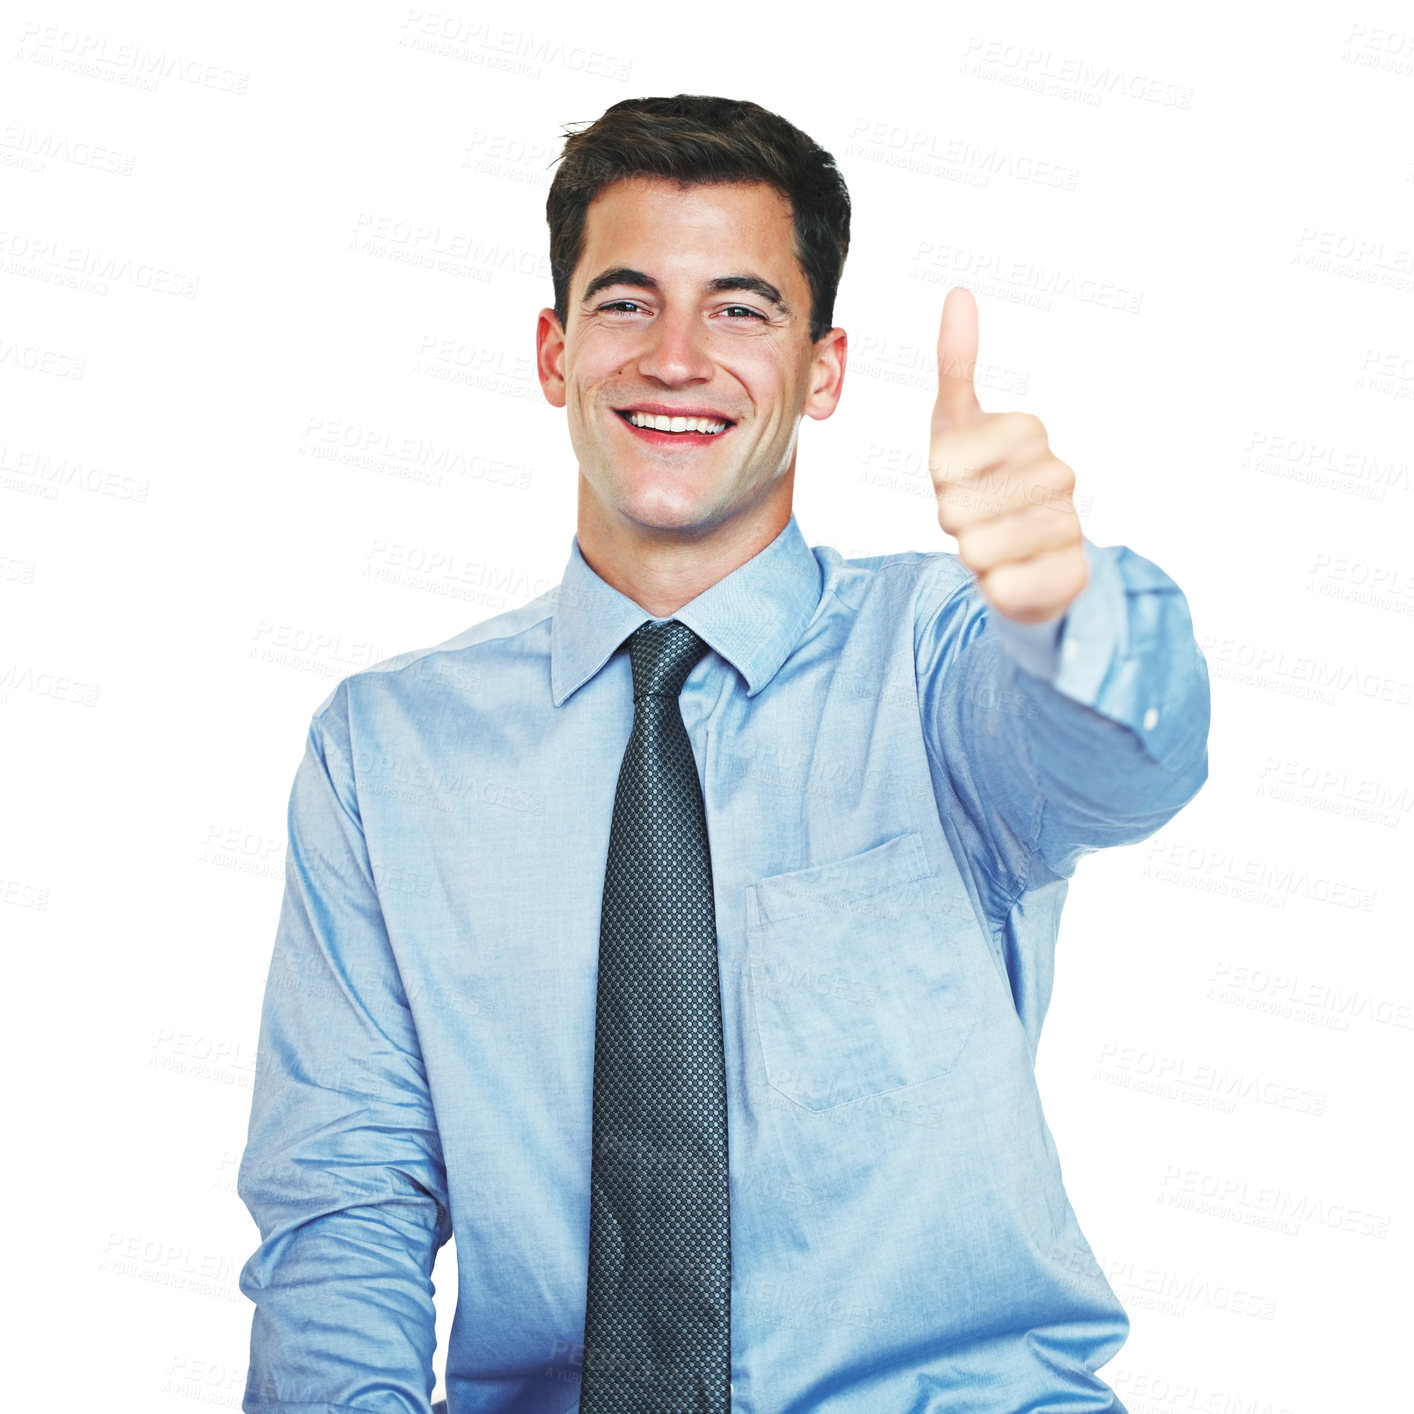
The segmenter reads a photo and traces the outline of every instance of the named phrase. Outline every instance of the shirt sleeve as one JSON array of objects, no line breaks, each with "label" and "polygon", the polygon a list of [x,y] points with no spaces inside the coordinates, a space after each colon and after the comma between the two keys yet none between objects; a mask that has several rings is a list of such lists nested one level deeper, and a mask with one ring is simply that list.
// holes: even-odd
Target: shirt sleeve
[{"label": "shirt sleeve", "polygon": [[[291,794],[285,890],[262,1010],[249,1132],[238,1175],[238,1193],[258,1225],[261,1242],[240,1273],[240,1290],[255,1303],[249,1371],[242,1409],[248,1414],[430,1414],[436,1325],[431,1274],[437,1250],[451,1236],[443,1158],[417,1037],[387,935],[361,823],[349,753],[332,738],[346,734],[344,711],[333,705],[313,721]],[[348,701],[341,685],[329,702]]]},{"label": "shirt sleeve", "polygon": [[1186,599],[1176,583],[1158,566],[1124,546],[1098,547],[1085,538],[1088,582],[1063,616],[1039,625],[1019,625],[992,610],[972,575],[949,594],[918,631],[919,685],[927,744],[987,852],[986,864],[1002,890],[1014,898],[1023,890],[1070,877],[1082,855],[1104,846],[1135,843],[1154,833],[1196,795],[1206,778],[1210,696],[1206,662],[1197,643]]}]

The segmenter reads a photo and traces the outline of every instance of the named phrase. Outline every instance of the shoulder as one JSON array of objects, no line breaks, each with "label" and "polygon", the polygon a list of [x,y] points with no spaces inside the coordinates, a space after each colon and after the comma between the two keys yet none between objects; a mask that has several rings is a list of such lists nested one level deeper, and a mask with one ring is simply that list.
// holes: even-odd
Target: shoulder
[{"label": "shoulder", "polygon": [[955,554],[944,550],[903,550],[880,555],[847,557],[831,546],[815,546],[811,548],[822,571],[823,590],[850,607],[861,608],[870,597],[882,595],[911,605],[916,621],[928,617],[967,585],[974,579]]},{"label": "shoulder", "polygon": [[313,711],[313,724],[347,735],[350,712],[394,700],[406,705],[422,700],[432,700],[450,690],[467,694],[510,659],[524,660],[542,653],[548,661],[550,628],[559,586],[555,586],[531,601],[478,622],[443,641],[388,657],[343,678]]}]

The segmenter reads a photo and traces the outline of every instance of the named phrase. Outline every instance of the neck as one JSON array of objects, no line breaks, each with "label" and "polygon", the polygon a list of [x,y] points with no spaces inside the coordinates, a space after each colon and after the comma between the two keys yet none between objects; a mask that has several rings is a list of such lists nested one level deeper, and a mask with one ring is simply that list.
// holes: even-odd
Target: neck
[{"label": "neck", "polygon": [[790,520],[792,477],[783,478],[782,495],[772,496],[757,505],[741,509],[711,528],[650,528],[603,507],[582,475],[579,481],[577,539],[582,556],[594,573],[656,618],[667,618],[769,545]]}]

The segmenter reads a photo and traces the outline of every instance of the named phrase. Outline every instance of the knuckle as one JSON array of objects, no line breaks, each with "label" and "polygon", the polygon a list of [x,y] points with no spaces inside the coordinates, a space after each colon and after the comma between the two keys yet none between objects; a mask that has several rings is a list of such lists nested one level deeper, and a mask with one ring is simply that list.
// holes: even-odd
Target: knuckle
[{"label": "knuckle", "polygon": [[981,573],[989,569],[995,560],[995,556],[989,552],[989,539],[984,526],[969,530],[965,529],[958,536],[958,557],[968,568],[977,573]]},{"label": "knuckle", "polygon": [[989,596],[1000,606],[1012,603],[1016,572],[1016,566],[1008,564],[1000,564],[987,571],[986,579]]},{"label": "knuckle", "polygon": [[1003,414],[1018,436],[1029,441],[1047,442],[1047,434],[1043,423],[1037,415],[1022,410]]}]

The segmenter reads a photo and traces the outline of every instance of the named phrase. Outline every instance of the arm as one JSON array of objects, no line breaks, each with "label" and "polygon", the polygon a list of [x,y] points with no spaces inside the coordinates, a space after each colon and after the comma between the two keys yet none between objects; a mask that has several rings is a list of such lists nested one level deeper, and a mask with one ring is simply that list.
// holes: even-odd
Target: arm
[{"label": "arm", "polygon": [[1182,591],[1158,566],[1122,546],[1098,548],[1086,539],[1083,544],[1089,578],[1063,614],[1042,623],[1021,624],[995,611],[971,578],[946,597],[918,631],[919,680],[927,742],[989,850],[999,883],[1008,896],[1070,875],[1083,854],[1107,845],[1135,843],[1156,831],[1196,794],[1206,779],[1210,698],[1207,672]]},{"label": "arm", "polygon": [[1122,546],[1100,550],[1084,537],[1073,502],[1074,472],[1052,452],[1044,425],[1031,413],[983,413],[973,383],[978,347],[977,305],[965,287],[954,287],[945,300],[938,341],[939,389],[932,416],[929,465],[937,493],[939,525],[958,540],[957,562],[975,575],[952,589],[921,630],[917,649],[928,744],[988,850],[995,879],[1009,908],[1029,888],[1065,879],[1088,849],[1143,840],[1192,798],[1207,776],[1208,678],[1182,592],[1158,566]]},{"label": "arm", "polygon": [[346,741],[346,684],[313,721],[291,795],[285,892],[263,1004],[248,1141],[239,1172],[238,1191],[259,1227],[261,1243],[240,1273],[240,1290],[255,1303],[245,1414],[430,1413],[435,1339],[431,1273],[437,1250],[450,1236],[443,1158],[414,1026],[388,939],[365,844]]}]

